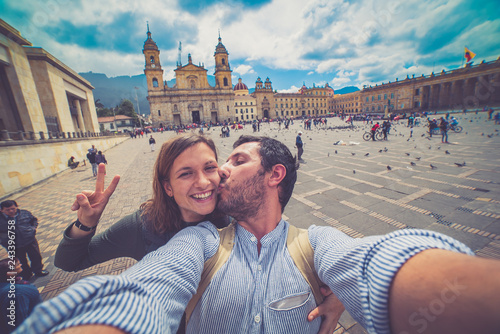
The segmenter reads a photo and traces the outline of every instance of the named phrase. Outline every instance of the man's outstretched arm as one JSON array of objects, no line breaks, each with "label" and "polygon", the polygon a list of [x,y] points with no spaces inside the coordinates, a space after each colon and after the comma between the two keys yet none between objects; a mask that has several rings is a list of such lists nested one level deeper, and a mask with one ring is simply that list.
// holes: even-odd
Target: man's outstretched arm
[{"label": "man's outstretched arm", "polygon": [[396,274],[390,290],[389,307],[391,328],[393,333],[493,333],[500,333],[500,319],[499,315],[500,305],[500,261],[485,259],[448,251],[436,249],[430,249],[417,254],[407,261]]}]

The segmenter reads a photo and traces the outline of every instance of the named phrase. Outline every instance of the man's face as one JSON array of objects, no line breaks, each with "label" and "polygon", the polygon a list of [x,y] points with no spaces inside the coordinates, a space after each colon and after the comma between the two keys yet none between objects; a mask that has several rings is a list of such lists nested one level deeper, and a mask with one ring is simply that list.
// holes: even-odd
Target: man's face
[{"label": "man's face", "polygon": [[219,168],[219,173],[221,177],[221,181],[218,189],[219,197],[218,208],[223,212],[233,217],[238,220],[245,220],[256,215],[261,205],[265,199],[265,173],[261,163],[261,158],[259,153],[260,143],[256,142],[249,142],[241,145],[235,148],[224,165]]},{"label": "man's face", "polygon": [[15,205],[11,205],[13,206],[3,208],[2,207],[1,212],[10,217],[15,217],[15,216],[17,212],[18,207]]}]

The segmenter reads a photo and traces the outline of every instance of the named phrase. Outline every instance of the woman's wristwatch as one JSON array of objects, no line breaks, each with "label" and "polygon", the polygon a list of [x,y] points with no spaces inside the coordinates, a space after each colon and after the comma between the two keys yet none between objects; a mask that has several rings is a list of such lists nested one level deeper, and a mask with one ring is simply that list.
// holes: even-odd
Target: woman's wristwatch
[{"label": "woman's wristwatch", "polygon": [[94,231],[96,228],[96,226],[90,227],[83,225],[78,219],[74,222],[74,226],[83,231],[88,232]]}]

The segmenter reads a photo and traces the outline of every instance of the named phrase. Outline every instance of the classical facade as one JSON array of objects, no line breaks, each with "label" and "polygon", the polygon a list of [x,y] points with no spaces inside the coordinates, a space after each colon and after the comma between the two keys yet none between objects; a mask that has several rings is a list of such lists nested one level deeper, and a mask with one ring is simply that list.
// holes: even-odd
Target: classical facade
[{"label": "classical facade", "polygon": [[207,78],[207,71],[202,64],[198,65],[193,64],[191,55],[188,55],[188,64],[184,65],[178,64],[175,73],[176,82],[174,87],[169,87],[163,80],[163,71],[159,57],[160,52],[148,28],[147,38],[144,44],[143,53],[146,61],[144,71],[146,75],[148,87],[148,99],[150,106],[152,122],[154,126],[178,125],[205,122],[213,122],[230,121],[233,115],[234,95],[228,53],[219,36],[214,56],[215,60],[215,77],[216,83],[214,88],[209,84]]},{"label": "classical facade", "polygon": [[496,61],[484,62],[473,66],[469,65],[465,67],[450,71],[443,71],[437,74],[423,75],[419,77],[407,76],[404,80],[386,83],[372,87],[365,87],[361,92],[363,106],[362,113],[392,113],[392,114],[429,112],[443,110],[453,110],[460,111],[466,109],[481,109],[485,107],[500,106],[500,57]]},{"label": "classical facade", "polygon": [[53,136],[65,136],[78,137],[99,131],[91,84],[71,69],[42,48],[33,46],[15,29],[0,18],[0,130],[2,130],[2,139],[40,139]]},{"label": "classical facade", "polygon": [[331,101],[331,111],[335,114],[342,114],[342,113],[351,115],[358,114],[362,113],[363,108],[362,107],[362,91],[357,91],[352,93],[344,94],[339,94],[335,95]]},{"label": "classical facade", "polygon": [[143,52],[145,59],[145,71],[148,87],[148,99],[150,106],[152,122],[154,126],[176,125],[205,122],[218,122],[225,121],[234,122],[283,117],[318,116],[325,115],[332,112],[332,105],[328,102],[333,98],[334,92],[330,86],[306,88],[305,84],[297,93],[278,93],[273,90],[272,83],[268,77],[264,82],[260,77],[256,79],[254,92],[249,95],[249,88],[240,80],[233,88],[228,53],[219,36],[214,55],[215,61],[215,87],[210,86],[207,79],[207,71],[202,64],[194,65],[190,54],[188,58],[188,64],[184,65],[178,64],[175,73],[176,84],[169,88],[163,78],[163,70],[159,59],[160,51],[157,45],[153,40],[148,27],[146,40],[144,44]]},{"label": "classical facade", "polygon": [[235,96],[234,101],[235,101],[234,110],[234,121],[238,122],[241,121],[250,121],[258,119],[259,114],[257,108],[257,100],[254,95],[250,94],[247,85],[243,83],[241,78],[239,78],[237,83],[234,87],[234,92]]},{"label": "classical facade", "polygon": [[176,84],[169,88],[163,80],[163,72],[159,57],[160,52],[148,29],[143,52],[146,60],[145,69],[148,85],[148,99],[150,103],[153,126],[206,122],[235,121],[249,121],[266,118],[303,117],[320,117],[331,114],[388,114],[419,113],[427,111],[449,110],[480,109],[487,106],[500,106],[500,59],[437,74],[407,77],[405,80],[366,86],[361,91],[336,96],[329,85],[308,87],[304,85],[295,93],[279,93],[273,90],[270,78],[262,81],[260,77],[256,79],[254,92],[250,94],[248,88],[240,79],[233,89],[228,54],[220,38],[215,51],[215,87],[210,86],[207,79],[207,71],[203,65],[194,65],[189,54],[187,65],[178,64],[175,72]]}]

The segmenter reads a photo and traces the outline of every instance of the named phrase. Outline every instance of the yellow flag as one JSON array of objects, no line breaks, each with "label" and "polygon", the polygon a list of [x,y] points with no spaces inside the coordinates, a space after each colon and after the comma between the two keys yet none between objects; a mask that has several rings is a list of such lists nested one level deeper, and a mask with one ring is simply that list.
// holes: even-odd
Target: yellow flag
[{"label": "yellow flag", "polygon": [[476,54],[471,51],[466,47],[465,48],[465,55],[464,55],[467,61],[468,62],[472,60],[476,55]]}]

